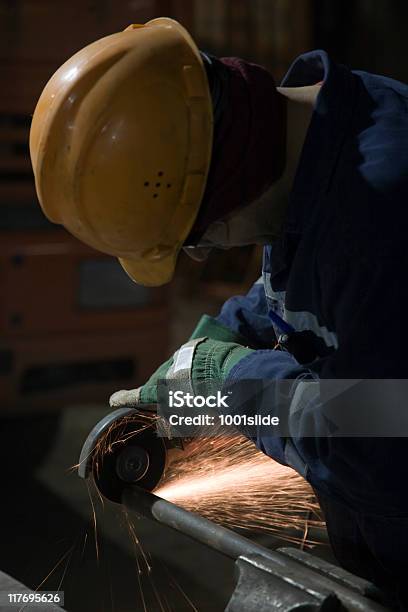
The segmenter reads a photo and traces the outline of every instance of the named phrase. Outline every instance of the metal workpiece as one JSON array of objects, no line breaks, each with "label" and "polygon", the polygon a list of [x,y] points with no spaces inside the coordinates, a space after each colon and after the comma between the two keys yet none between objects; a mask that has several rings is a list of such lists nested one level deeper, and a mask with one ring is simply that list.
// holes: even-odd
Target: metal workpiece
[{"label": "metal workpiece", "polygon": [[274,563],[267,560],[262,556],[255,555],[247,557],[240,557],[236,562],[237,585],[224,612],[246,612],[250,611],[269,612],[276,610],[280,612],[288,612],[294,610],[308,611],[343,612],[347,610],[334,592],[310,592],[304,588],[299,588],[298,584],[287,573],[283,575],[278,572]]},{"label": "metal workpiece", "polygon": [[253,541],[155,495],[135,486],[129,486],[123,490],[122,503],[127,509],[141,517],[153,520],[172,528],[229,557],[236,560],[237,585],[225,612],[289,612],[296,610],[330,612],[348,611],[353,612],[384,612],[386,608],[365,596],[369,591],[370,583],[308,553],[290,548],[283,548],[277,551],[269,550]]},{"label": "metal workpiece", "polygon": [[274,552],[279,558],[279,563],[264,555],[241,556],[236,562],[237,586],[224,612],[269,612],[273,611],[280,612],[305,611],[338,612],[342,611],[355,612],[384,612],[388,609],[368,597],[371,584],[306,552],[291,548],[283,548]]},{"label": "metal workpiece", "polygon": [[125,507],[139,516],[156,521],[174,529],[235,560],[242,555],[264,554],[273,557],[275,553],[252,541],[195,513],[186,510],[166,500],[135,486],[124,488],[122,502]]},{"label": "metal workpiece", "polygon": [[367,592],[373,588],[372,583],[365,579],[357,576],[338,566],[332,564],[323,559],[310,554],[302,550],[291,547],[283,547],[278,550],[287,557],[302,564],[306,568],[313,570],[366,597]]}]

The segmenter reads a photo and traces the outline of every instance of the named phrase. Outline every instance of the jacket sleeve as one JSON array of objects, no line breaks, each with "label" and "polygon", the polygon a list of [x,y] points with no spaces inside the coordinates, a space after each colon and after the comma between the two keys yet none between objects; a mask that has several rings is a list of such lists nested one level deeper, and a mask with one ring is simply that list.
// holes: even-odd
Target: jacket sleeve
[{"label": "jacket sleeve", "polygon": [[225,302],[216,320],[220,323],[246,339],[249,346],[260,349],[265,348],[273,348],[276,343],[276,338],[272,322],[268,315],[268,310],[262,276],[252,287],[245,296],[236,296],[231,298]]},{"label": "jacket sleeve", "polygon": [[[353,505],[361,510],[383,511],[385,503],[391,511],[401,508],[401,495],[407,495],[401,484],[404,477],[401,471],[406,464],[408,431],[403,432],[391,427],[383,437],[380,429],[374,430],[371,420],[373,406],[380,409],[385,426],[392,424],[391,397],[402,396],[397,387],[407,379],[408,363],[405,354],[408,338],[404,320],[407,291],[396,272],[402,261],[391,258],[365,265],[361,261],[354,271],[344,270],[346,278],[341,279],[342,291],[337,293],[333,318],[339,341],[339,348],[327,357],[306,366],[300,365],[291,354],[272,350],[258,350],[241,360],[230,372],[228,383],[256,380],[265,382],[282,381],[282,385],[275,385],[273,392],[265,393],[262,401],[253,403],[252,410],[258,414],[283,415],[283,429],[281,434],[275,436],[270,429],[259,426],[252,437],[259,448],[269,456],[297,470],[318,490]],[[322,388],[353,386],[358,379],[367,384],[362,396],[349,392],[329,395],[323,402]],[[336,426],[336,419],[328,418],[328,414],[341,415],[340,431]],[[382,391],[389,382],[392,387],[392,395]],[[370,404],[364,401],[371,384]],[[342,430],[343,421],[352,428]],[[354,421],[354,415],[359,415],[360,420]]]}]

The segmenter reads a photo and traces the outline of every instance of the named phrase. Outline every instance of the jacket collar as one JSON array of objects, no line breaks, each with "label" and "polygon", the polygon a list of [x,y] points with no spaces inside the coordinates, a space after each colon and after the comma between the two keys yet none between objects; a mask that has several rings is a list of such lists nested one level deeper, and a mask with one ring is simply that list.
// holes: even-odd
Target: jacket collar
[{"label": "jacket collar", "polygon": [[334,63],[324,51],[317,50],[299,56],[289,69],[281,84],[282,87],[297,87],[315,84],[319,82],[323,83],[317,98],[316,104],[302,150],[290,197],[285,226],[287,232],[301,232],[313,215],[313,211],[323,194],[327,191],[353,111],[355,95],[355,75],[344,66]]}]

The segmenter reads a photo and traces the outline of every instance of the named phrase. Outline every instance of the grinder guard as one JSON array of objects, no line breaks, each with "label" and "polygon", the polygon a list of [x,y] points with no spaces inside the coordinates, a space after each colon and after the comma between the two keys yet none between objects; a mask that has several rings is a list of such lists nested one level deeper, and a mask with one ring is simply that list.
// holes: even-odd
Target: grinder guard
[{"label": "grinder guard", "polygon": [[78,471],[79,476],[86,479],[92,474],[95,484],[102,495],[111,501],[121,503],[123,490],[130,484],[136,484],[143,489],[151,491],[157,487],[165,471],[168,459],[169,441],[157,435],[155,419],[132,408],[121,408],[107,415],[92,429],[83,446],[80,457]]}]

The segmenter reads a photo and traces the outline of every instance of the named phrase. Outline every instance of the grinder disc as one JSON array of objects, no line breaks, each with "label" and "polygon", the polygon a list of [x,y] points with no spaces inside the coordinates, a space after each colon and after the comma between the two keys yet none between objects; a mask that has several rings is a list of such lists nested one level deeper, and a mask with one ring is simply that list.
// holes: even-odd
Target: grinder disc
[{"label": "grinder disc", "polygon": [[96,448],[92,462],[92,472],[95,483],[102,495],[111,501],[121,503],[123,490],[133,483],[146,490],[151,491],[159,484],[165,470],[167,458],[167,450],[163,439],[157,436],[155,429],[150,420],[142,415],[135,415],[134,418],[119,419],[114,425],[110,427],[103,442]]}]

